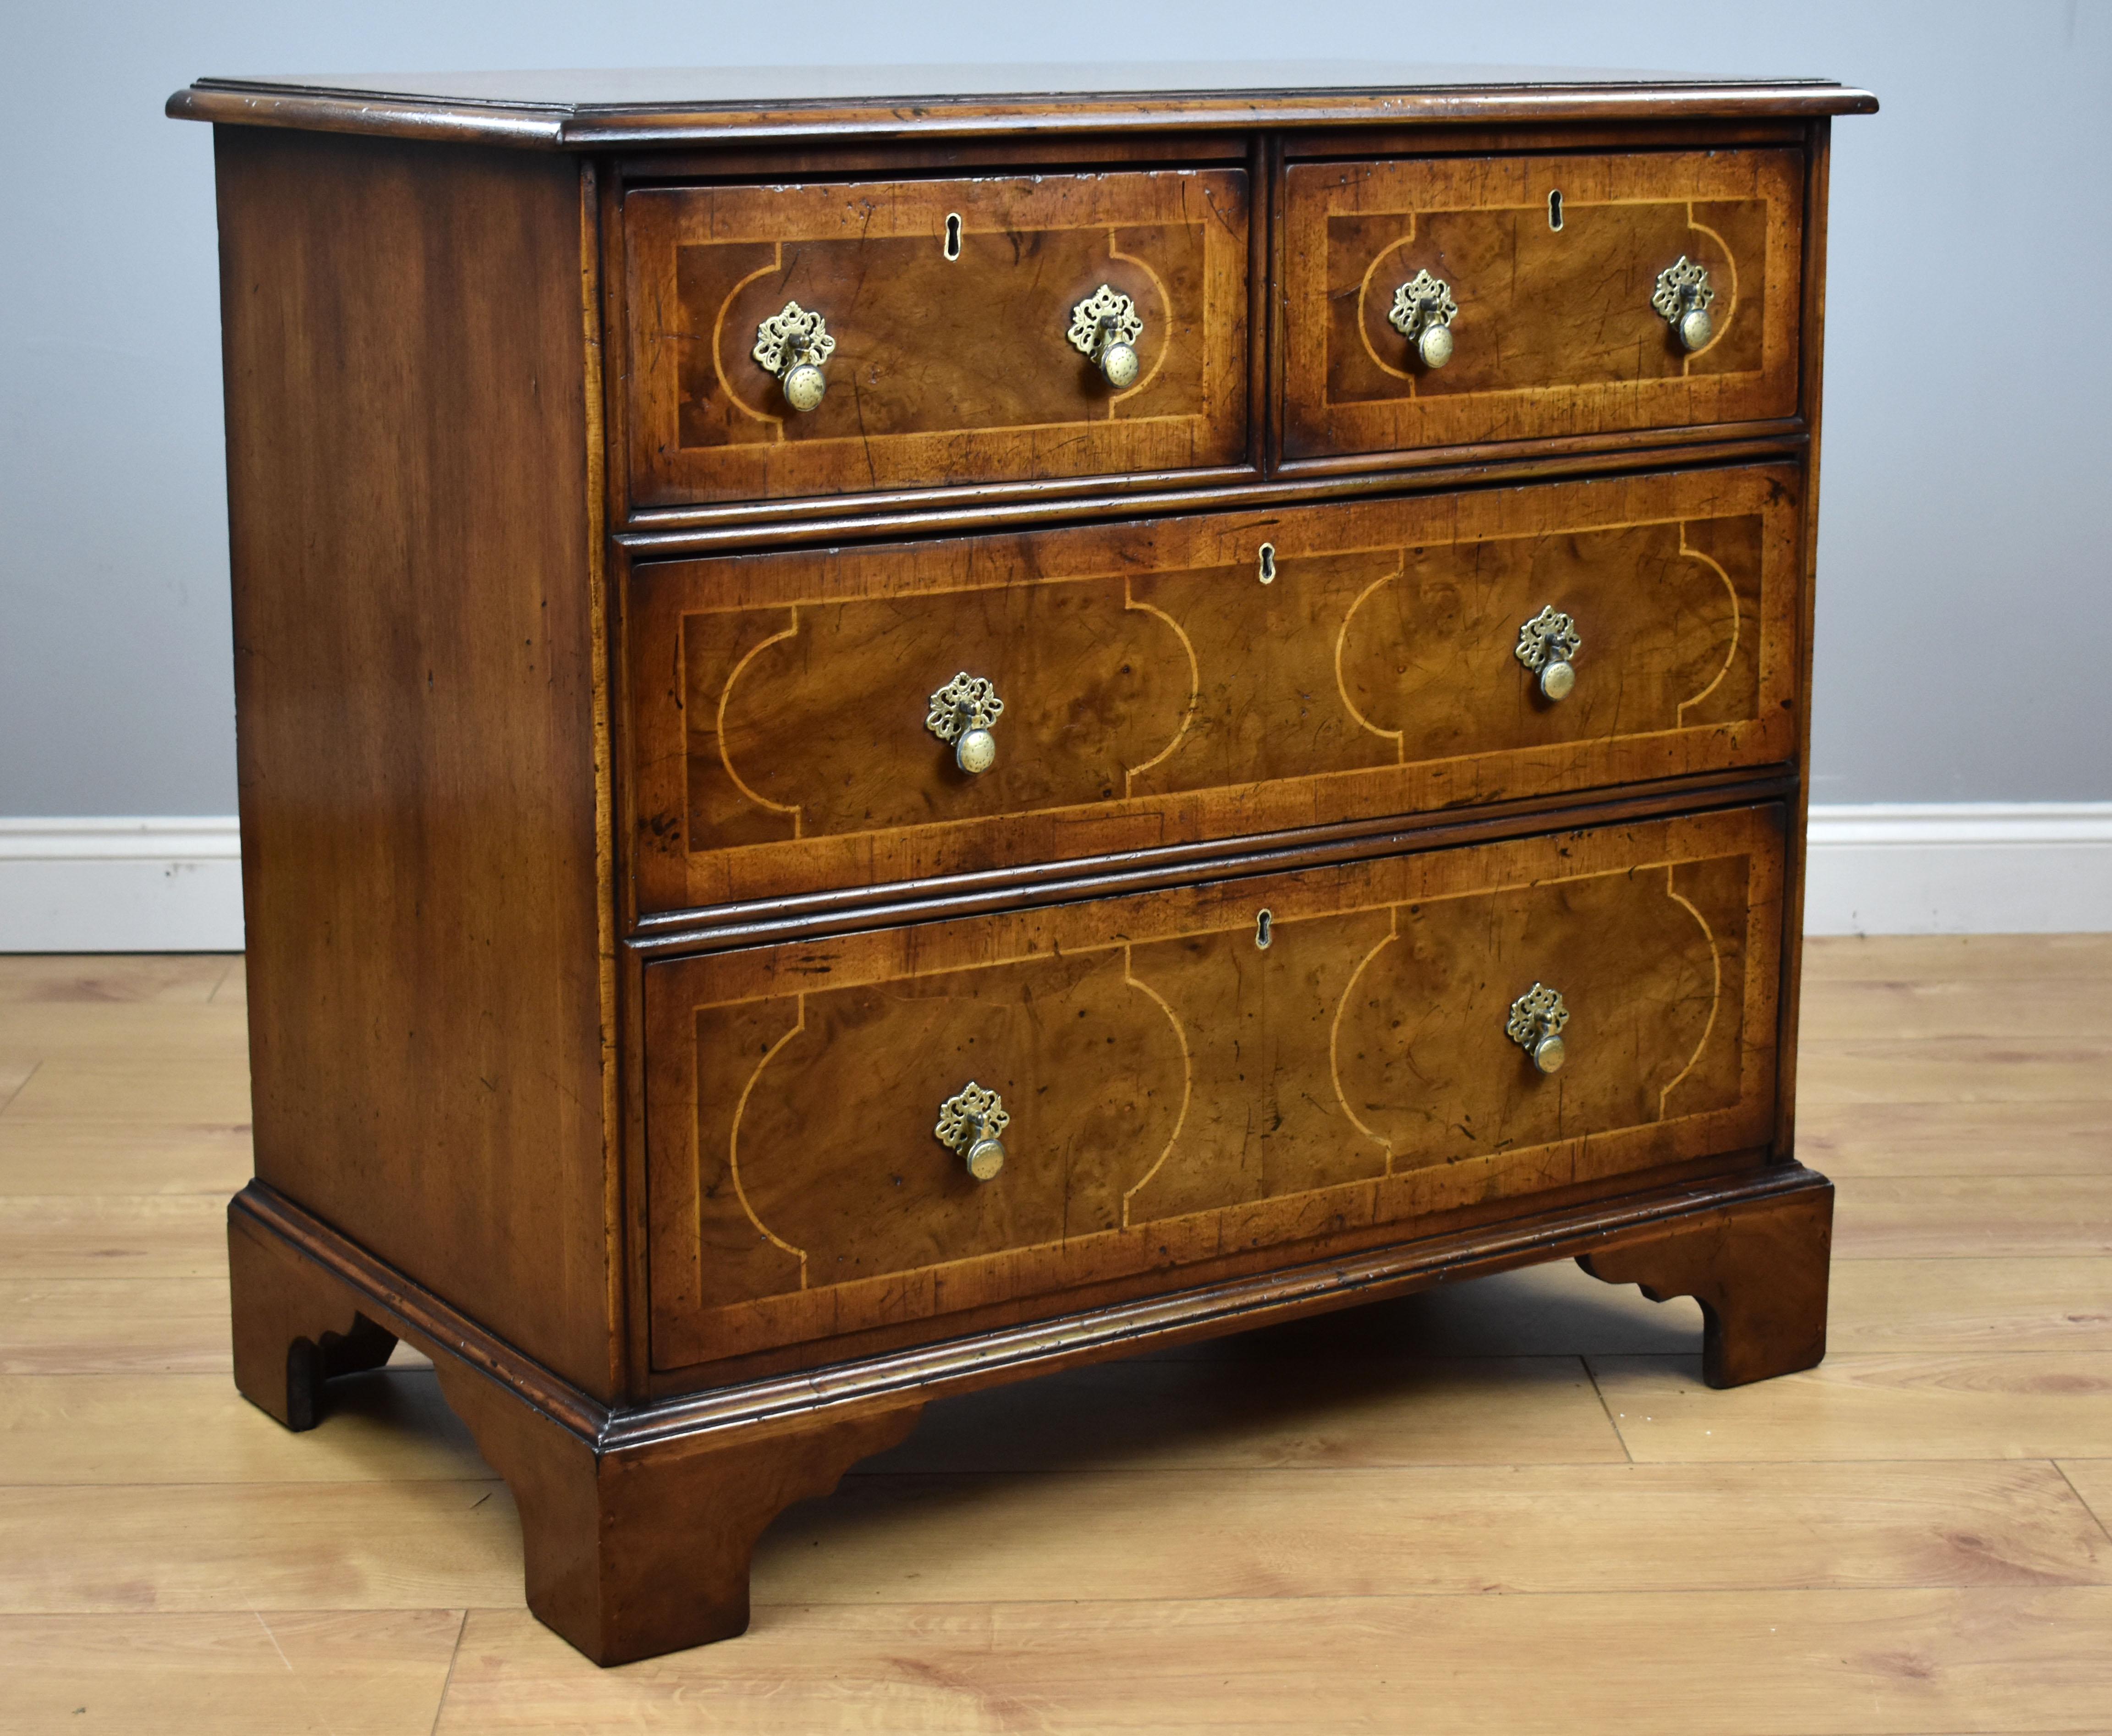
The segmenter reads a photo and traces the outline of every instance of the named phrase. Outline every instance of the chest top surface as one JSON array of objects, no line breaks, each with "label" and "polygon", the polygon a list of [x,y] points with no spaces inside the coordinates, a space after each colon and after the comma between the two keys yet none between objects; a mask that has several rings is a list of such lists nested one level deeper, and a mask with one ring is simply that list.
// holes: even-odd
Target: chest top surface
[{"label": "chest top surface", "polygon": [[1868,112],[1877,106],[1869,93],[1828,80],[1805,78],[1730,80],[1655,71],[1319,61],[683,68],[204,77],[170,98],[171,115],[206,121],[468,139],[561,150],[626,147],[728,137],[909,136],[1001,133],[1016,126],[1181,130],[1242,125],[1294,127],[1372,122],[1613,119],[1650,115],[1723,117]]}]

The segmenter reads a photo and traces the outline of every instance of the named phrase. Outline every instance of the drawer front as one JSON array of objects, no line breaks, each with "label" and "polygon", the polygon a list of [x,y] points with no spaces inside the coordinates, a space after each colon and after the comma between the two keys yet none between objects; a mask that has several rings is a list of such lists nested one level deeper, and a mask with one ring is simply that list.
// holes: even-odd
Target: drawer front
[{"label": "drawer front", "polygon": [[[1165,171],[922,182],[638,190],[624,199],[630,358],[630,492],[640,505],[738,501],[1244,463],[1247,430],[1247,180],[1240,171]],[[754,356],[761,325],[792,304],[822,316],[834,347],[822,368],[827,390],[817,407],[795,412],[783,383]],[[1129,299],[1137,321],[1135,380],[1121,388],[1070,340],[1075,309],[1104,285]]]},{"label": "drawer front", "polygon": [[[1796,151],[1775,149],[1579,157],[1505,157],[1299,166],[1287,176],[1286,455],[1292,459],[1786,417],[1797,413],[1803,162]],[[1407,336],[1392,323],[1397,296],[1424,272],[1445,286],[1454,306],[1450,361],[1428,367],[1413,349],[1421,329],[1411,312]],[[1692,351],[1654,300],[1661,275],[1683,260],[1707,272],[1709,338]]]},{"label": "drawer front", "polygon": [[[1764,1143],[1772,1130],[1784,811],[1776,806],[1577,832],[648,966],[645,993],[653,1348],[663,1369],[1178,1269],[1181,1284],[1278,1248],[1317,1258],[1425,1216]],[[972,1082],[1002,1099],[1004,1166],[981,1182],[935,1134],[943,1105]],[[1557,991],[1567,1013],[1565,1066],[1543,1074],[1507,1030],[1514,1003],[1538,985]]]},{"label": "drawer front", "polygon": [[[646,912],[1056,860],[1786,759],[1794,752],[1799,538],[1796,472],[1776,466],[794,554],[743,556],[642,567],[631,577],[635,884]],[[991,681],[1004,709],[990,728],[995,763],[972,775],[929,725],[934,695],[961,673]],[[1525,625],[1546,610],[1569,617],[1578,639],[1572,691],[1552,702],[1518,654]]]}]

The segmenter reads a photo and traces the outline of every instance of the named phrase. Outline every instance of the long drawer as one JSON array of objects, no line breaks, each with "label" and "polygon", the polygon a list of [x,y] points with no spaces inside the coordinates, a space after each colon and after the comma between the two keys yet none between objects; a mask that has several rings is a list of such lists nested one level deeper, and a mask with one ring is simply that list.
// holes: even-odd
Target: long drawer
[{"label": "long drawer", "polygon": [[[1163,170],[930,180],[640,189],[626,195],[630,494],[642,505],[746,500],[1245,464],[1248,429],[1246,175],[1240,170]],[[782,341],[759,357],[768,321],[813,320],[822,399],[795,403]],[[1127,371],[1097,366],[1104,317],[1134,358]]]},{"label": "long drawer", "polygon": [[1156,1274],[1203,1269],[1258,1251],[1366,1245],[1422,1218],[1764,1144],[1772,1132],[1785,814],[1771,804],[790,945],[652,964],[644,972],[653,1360],[663,1369]]},{"label": "long drawer", "polygon": [[[646,564],[632,574],[629,627],[635,890],[645,914],[1079,858],[1786,760],[1795,752],[1800,543],[1798,475],[1791,467],[1758,467],[981,537]],[[943,697],[980,681],[1003,709],[986,719],[993,763],[971,772],[947,733],[971,721]],[[1564,659],[1572,681],[1563,697],[1547,664]]]},{"label": "long drawer", "polygon": [[[1787,417],[1798,412],[1804,166],[1794,149],[1733,149],[1596,156],[1509,156],[1316,163],[1291,168],[1286,195],[1284,452],[1291,459]],[[1437,366],[1422,328],[1447,321]]]}]

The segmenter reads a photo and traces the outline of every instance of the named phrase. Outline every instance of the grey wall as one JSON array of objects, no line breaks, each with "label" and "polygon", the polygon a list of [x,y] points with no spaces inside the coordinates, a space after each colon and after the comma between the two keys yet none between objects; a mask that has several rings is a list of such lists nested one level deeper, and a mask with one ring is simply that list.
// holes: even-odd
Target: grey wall
[{"label": "grey wall", "polygon": [[[6,130],[0,527],[0,815],[231,813],[234,800],[209,132],[160,117],[167,93],[201,73],[784,62],[804,48],[815,63],[1350,56],[1368,43],[1375,57],[1826,75],[1874,89],[1885,112],[1837,125],[1814,775],[1821,801],[2112,799],[2105,517],[2112,478],[2112,0],[1924,0],[1916,4],[1788,0],[1678,7],[1661,0],[1477,0],[1446,10],[1370,1],[1195,0],[1153,8],[930,3],[897,14],[860,0],[756,5],[443,0],[326,9],[235,0],[7,4],[0,115]],[[1078,20],[1119,19],[1126,41],[1081,34]]]}]

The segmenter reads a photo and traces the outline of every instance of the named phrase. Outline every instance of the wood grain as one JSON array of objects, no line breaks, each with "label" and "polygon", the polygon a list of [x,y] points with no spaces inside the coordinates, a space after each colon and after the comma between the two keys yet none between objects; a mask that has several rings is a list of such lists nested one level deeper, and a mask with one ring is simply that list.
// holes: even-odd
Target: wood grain
[{"label": "wood grain", "polygon": [[216,1736],[403,1736],[428,1730],[437,1713],[462,1629],[461,1610],[260,1614],[244,1610],[225,1613],[0,1617],[0,1674],[9,1685],[6,1705],[0,1705],[0,1731],[39,1736],[70,1729],[210,1731]]},{"label": "wood grain", "polygon": [[1811,1107],[1800,1119],[1798,1148],[1815,1165],[1837,1179],[1955,1175],[1991,1178],[2000,1176],[2112,1176],[2112,1102],[2047,1099],[1987,1103],[1839,1102]]},{"label": "wood grain", "polygon": [[224,1278],[109,1278],[0,1279],[0,1374],[225,1373],[230,1369],[228,1287]]},{"label": "wood grain", "polygon": [[1613,1284],[1636,1283],[1653,1301],[1690,1296],[1699,1304],[1703,1319],[1701,1367],[1707,1384],[1720,1388],[1771,1379],[1808,1369],[1822,1360],[1826,1351],[1833,1195],[1828,1185],[1777,1201],[1727,1221],[1679,1228],[1580,1255],[1577,1264],[1592,1276]]},{"label": "wood grain", "polygon": [[2059,1468],[2081,1498],[2087,1504],[2109,1535],[2112,1537],[2112,1457],[2089,1459],[2069,1459],[2060,1461]]},{"label": "wood grain", "polygon": [[[655,1361],[667,1368],[1218,1257],[1226,1247],[1279,1246],[1764,1141],[1772,1113],[1771,1031],[1778,859],[1768,809],[1362,863],[1182,891],[653,966],[646,976]],[[1502,1032],[1509,1003],[1540,977],[1559,981],[1604,1034],[1549,1090]],[[1016,1105],[1005,1174],[981,1186],[929,1133],[940,1104],[972,1078]],[[1256,911],[1269,908],[1277,939],[1255,946]]]},{"label": "wood grain", "polygon": [[[1304,382],[1277,330],[1258,353],[1249,306],[1284,307],[1286,147],[1245,124],[1200,134],[990,154],[837,135],[791,157],[540,158],[476,147],[452,98],[412,126],[457,130],[453,148],[230,126],[218,138],[256,1176],[229,1216],[234,1385],[263,1413],[356,1450],[371,1406],[443,1394],[517,1497],[528,1608],[604,1665],[732,1637],[749,1624],[749,1556],[774,1516],[903,1438],[924,1402],[1158,1343],[1557,1255],[1703,1300],[1712,1378],[1771,1374],[1818,1354],[1827,1183],[1787,1159],[1801,845],[1780,803],[1800,786],[1816,386],[1824,105],[1784,90],[1768,132],[1694,127],[1691,95],[1663,90],[1664,130],[1489,137],[1386,165],[1473,194],[1418,221],[1518,288],[1511,361],[1485,347],[1413,404],[1471,408],[1420,447],[1287,452],[1277,400]],[[163,1560],[190,1525],[239,1524],[237,1488],[287,1489],[229,1413],[189,1427],[244,1482],[115,1482],[143,1447],[57,1447],[116,1374],[13,1376],[29,1482],[90,1538],[53,1595],[130,1597],[93,1520],[101,1488],[208,1491],[119,1502]],[[895,665],[972,654],[976,634],[1024,658],[1010,758],[973,821],[871,750]],[[0,1117],[80,1130],[79,1102],[107,1079],[119,1127],[180,1067],[216,1082],[239,1008],[218,980],[190,1029],[57,1018]],[[22,1196],[0,1239],[25,1283],[180,1276],[190,1200],[144,1182],[137,1193]],[[1234,1419],[1227,1463],[1387,1462],[1373,1374],[1459,1380],[1460,1367],[1396,1357],[1294,1383],[1332,1432]],[[1604,292],[1645,251],[1715,243],[1725,293],[1714,346],[1682,360],[1651,314]],[[378,1555],[299,1563],[271,1535],[257,1557],[284,1599],[471,1597],[490,1533],[390,1590]],[[923,1130],[972,1062],[1013,1104],[1008,1186],[936,1185]],[[795,419],[744,358],[744,330],[795,296],[831,314],[836,390]],[[1059,329],[1097,279],[1145,303],[1145,377],[1106,394]],[[1504,644],[1540,601],[1591,616],[1581,694],[1538,711]],[[1500,1032],[1511,999],[1559,973],[1576,1060],[1550,1083]],[[1499,197],[1550,166],[1572,175],[1570,246],[1550,252]],[[705,575],[642,663],[631,649],[653,552]],[[625,105],[553,123],[644,145],[680,118]],[[791,843],[744,862],[755,893],[699,906],[691,862]],[[1655,508],[1579,519],[1537,484],[1566,469],[1606,479],[1593,499]],[[634,891],[649,857],[679,815],[683,885],[664,909]],[[635,698],[671,681],[674,752],[635,754]],[[1566,1360],[1568,1418],[1610,1463],[1618,1440]],[[214,1596],[234,1548],[167,1571],[171,1599]],[[385,1531],[415,1523],[383,1492],[417,1479],[344,1473]],[[485,1469],[440,1428],[430,1497]],[[1451,493],[1389,503],[1405,464],[1436,461]],[[904,567],[911,535],[944,525],[955,568]],[[1161,1385],[1224,1383],[1231,1363],[1161,1362]],[[678,803],[655,807],[626,768],[673,766]],[[430,1371],[376,1373],[399,1339],[430,1354]],[[1042,544],[1058,528],[1090,558],[1057,572]],[[1284,567],[1263,567],[1253,534],[1282,526]],[[1518,113],[1476,92],[1455,121]],[[279,94],[315,121],[333,98]]]},{"label": "wood grain", "polygon": [[[1247,180],[1238,170],[1116,170],[1111,172],[932,180],[634,189],[623,200],[631,376],[629,403],[630,486],[640,503],[755,499],[1233,464],[1245,458]],[[753,354],[760,322],[792,303],[823,314],[835,345],[821,405],[799,414]],[[1115,391],[1067,339],[1073,309],[1104,284],[1131,297],[1142,321],[1136,383]]]},{"label": "wood grain", "polygon": [[1247,1359],[1233,1351],[1216,1358],[1169,1362],[1127,1361],[1092,1367],[931,1406],[913,1438],[854,1474],[1012,1475],[1031,1470],[1056,1474],[1119,1469],[1154,1472],[1401,1465],[1620,1463],[1625,1456],[1590,1380],[1573,1356],[1487,1360],[1318,1356],[1308,1369],[1272,1367],[1266,1382],[1256,1383]]},{"label": "wood grain", "polygon": [[[1821,116],[1806,122],[1799,324],[1802,335],[1798,389],[1808,444],[1805,451],[1807,500],[1804,571],[1815,573],[1818,560],[1817,508],[1822,449],[1828,222],[1831,162],[1831,121]],[[1784,880],[1784,983],[1778,1008],[1780,1054],[1777,1068],[1777,1147],[1783,1151],[1794,1150],[1797,1119],[1804,942],[1808,873],[1812,718],[1808,706],[1800,716],[1798,762],[1805,770],[1791,804],[1793,845]],[[1800,625],[1806,682],[1811,679],[1813,647],[1817,637],[1816,590],[1807,584]]]},{"label": "wood grain", "polygon": [[[765,1606],[1096,1597],[1111,1538],[1123,1537],[1135,1565],[1127,1596],[1162,1598],[1395,1595],[2104,1583],[2112,1569],[2112,1542],[2052,1465],[1631,1466],[1331,1471],[1306,1490],[1271,1472],[1189,1468],[1176,1475],[1072,1469],[1047,1478],[855,1476],[831,1505],[796,1508],[758,1552],[756,1602]],[[453,1602],[503,1609],[518,1603],[518,1520],[503,1484],[430,1481],[325,1487],[48,1492],[34,1503],[0,1501],[18,1548],[0,1572],[0,1611],[13,1614],[175,1611],[412,1608]],[[1236,1529],[1211,1520],[1230,1508],[1249,1516]]]},{"label": "wood grain", "polygon": [[515,1507],[503,1483],[398,1476],[388,1481],[260,1485],[251,1483],[0,1489],[0,1518],[11,1544],[0,1565],[0,1612],[11,1615],[243,1611],[282,1611],[425,1610],[448,1606],[517,1606],[521,1602],[521,1533]]},{"label": "wood grain", "polygon": [[444,1402],[430,1369],[353,1376],[332,1384],[332,1408],[320,1428],[297,1436],[244,1401],[224,1374],[166,1374],[146,1383],[130,1375],[16,1376],[0,1380],[0,1437],[7,1442],[7,1485],[174,1484],[488,1479],[491,1475],[462,1424]]},{"label": "wood grain", "polygon": [[1111,1537],[1122,1537],[1133,1565],[1123,1594],[1154,1599],[1544,1593],[2102,1583],[2112,1579],[2112,1542],[2052,1465],[1636,1465],[1327,1470],[1294,1501],[1281,1474],[1188,1468],[1172,1474],[1071,1469],[1043,1479],[1004,1474],[973,1479],[854,1475],[831,1506],[794,1510],[758,1554],[758,1604],[803,1606],[1098,1597]]},{"label": "wood grain", "polygon": [[[246,1063],[247,1029],[244,1007],[238,1002],[78,1000],[0,1001],[0,1058],[157,1064],[233,1059],[239,1067]],[[170,1017],[172,1005],[184,1009],[180,1018]]]},{"label": "wood grain", "polygon": [[[221,955],[159,959],[17,958],[0,975],[0,1197],[198,1193],[223,1196],[251,1172],[246,1018],[239,996],[224,996],[229,980],[242,978],[242,961]],[[39,1073],[47,1075],[34,1091],[22,1089]]]},{"label": "wood grain", "polygon": [[1638,1462],[1721,1462],[2051,1458],[2092,1456],[2112,1437],[2112,1356],[2101,1351],[1989,1352],[1950,1354],[1833,1355],[1821,1367],[1768,1384],[1764,1398],[1712,1392],[1700,1383],[1697,1365],[1687,1358],[1591,1357],[1591,1366],[1628,1451]]},{"label": "wood grain", "polygon": [[0,1278],[39,1283],[57,1278],[127,1277],[198,1279],[221,1277],[225,1271],[225,1205],[214,1196],[173,1195],[162,1196],[90,1195],[0,1198]]},{"label": "wood grain", "polygon": [[[1790,756],[1801,702],[1797,677],[1799,484],[1794,470],[1773,467],[840,549],[637,565],[630,579],[635,888],[644,913],[1031,863],[1768,763]],[[970,777],[926,724],[931,695],[963,671],[990,679],[1004,702],[995,767]],[[1550,704],[1515,654],[1523,624],[1547,606],[1573,614],[1584,641],[1576,691]]]},{"label": "wood grain", "polygon": [[1591,1278],[1569,1260],[1436,1286],[1394,1299],[1221,1338],[1144,1351],[1139,1360],[1225,1360],[1240,1364],[1354,1359],[1561,1359],[1588,1354],[1696,1355],[1700,1351],[1701,1323],[1698,1305],[1689,1297],[1654,1304],[1633,1287],[1611,1287]]},{"label": "wood grain", "polygon": [[79,1103],[79,1114],[11,1120],[0,1110],[0,1196],[43,1196],[199,1195],[221,1201],[245,1182],[253,1169],[253,1140],[248,1120],[222,1125],[97,1119],[96,1101]]},{"label": "wood grain", "polygon": [[1982,1258],[1945,1254],[1941,1268],[1912,1258],[1838,1260],[1832,1275],[1829,1342],[1835,1351],[1846,1352],[2038,1351],[2112,1351],[2112,1258],[2067,1257],[2033,1251],[2032,1257]]},{"label": "wood grain", "polygon": [[0,974],[0,1005],[78,1004],[106,1007],[120,1003],[197,1004],[208,1002],[230,977],[240,977],[240,955],[188,954],[148,955],[47,954],[9,955]]},{"label": "wood grain", "polygon": [[1805,1040],[1896,1040],[1963,1037],[2112,1040],[2112,1014],[2097,983],[2081,977],[1911,982],[1841,980],[1823,1001],[1823,1021],[1806,1020],[1802,1029]]},{"label": "wood grain", "polygon": [[[1689,1299],[1652,1304],[1635,1290],[1599,1285],[1570,1264],[1562,1262],[1430,1289],[1381,1304],[1220,1340],[1152,1352],[1153,1357],[1186,1360],[1326,1359],[1331,1356],[1480,1357],[1698,1354],[1701,1332],[1697,1306]],[[2112,1350],[2112,1259],[2048,1255],[1977,1258],[1943,1252],[1941,1269],[1918,1258],[1837,1259],[1829,1277],[1829,1352],[1974,1352],[2013,1350]]]},{"label": "wood grain", "polygon": [[[2107,1694],[2105,1593],[2076,1582],[2107,1555],[2076,1523],[2081,1502],[2112,1520],[2101,1257],[2066,1256],[2046,1215],[2017,1216],[2018,1255],[1972,1256],[1973,1207],[1962,1200],[1929,1220],[1924,1257],[1857,1259],[1836,1267],[1826,1369],[1726,1394],[1694,1385],[1692,1304],[1652,1305],[1561,1264],[1164,1353],[1164,1360],[1231,1362],[1216,1379],[1132,1361],[935,1406],[888,1471],[855,1473],[834,1501],[794,1510],[757,1551],[757,1623],[744,1640],[615,1672],[596,1671],[519,1609],[517,1568],[492,1565],[509,1499],[447,1507],[462,1477],[402,1479],[339,1451],[339,1419],[289,1443],[334,1456],[337,1480],[121,1483],[19,1485],[0,1574],[11,1588],[83,1586],[136,1601],[125,1615],[0,1615],[0,1729],[139,1729],[424,1730],[439,1709],[460,1610],[249,1611],[305,1585],[376,1603],[487,1582],[440,1718],[453,1731],[694,1727],[700,1705],[741,1729],[1341,1729],[1413,1718],[1471,1728],[1573,1728],[1585,1693],[1645,1731],[2088,1731]],[[123,1450],[144,1476],[217,1455],[226,1427],[127,1364],[128,1407],[53,1408],[46,1460]],[[2031,1158],[2080,1163],[2099,1104],[1928,1109],[1923,1160],[2025,1178]],[[53,1315],[46,1287],[14,1292],[16,1331],[80,1331],[128,1357],[182,1351],[193,1328],[148,1298],[180,1280],[66,1279],[75,1301]],[[1604,1388],[1638,1450],[1634,1473],[1582,1378],[1554,1372],[1583,1353]],[[112,1168],[152,1178],[157,1129],[113,1128]],[[1611,1572],[1612,1586],[1527,1589],[1527,1575]],[[1905,980],[1937,977],[1902,942],[1888,960]],[[2078,1501],[2065,1509],[2045,1479],[2050,1447]],[[1516,1668],[1518,1633],[1533,1635],[1535,1669]],[[1327,1462],[1343,1452],[1395,1454],[1387,1464]],[[1989,977],[2016,980],[2027,940]],[[1006,1465],[1012,1441],[1046,1469]]]},{"label": "wood grain", "polygon": [[750,1623],[750,1561],[758,1539],[786,1507],[830,1493],[851,1465],[899,1442],[915,1424],[922,1402],[914,1393],[767,1420],[752,1427],[667,1433],[624,1451],[603,1451],[463,1362],[442,1355],[435,1367],[451,1406],[464,1418],[512,1492],[520,1507],[526,1602],[534,1614],[598,1665],[617,1665],[741,1635]]},{"label": "wood grain", "polygon": [[1837,1184],[1841,1204],[1836,1255],[1846,1260],[1867,1257],[2112,1255],[2112,1175],[2041,1175],[2032,1177],[1859,1178]]},{"label": "wood grain", "polygon": [[[917,1732],[1195,1730],[1245,1735],[1313,1729],[1317,1706],[1334,1728],[1392,1727],[1406,1716],[1437,1729],[1550,1730],[1573,1726],[1579,1705],[1616,1708],[1623,1729],[1643,1736],[1841,1736],[1873,1732],[2082,1728],[2112,1692],[2112,1590],[2069,1588],[1577,1594],[1520,1606],[1504,1597],[1277,1599],[785,1608],[770,1611],[745,1646],[653,1661],[616,1676],[599,1675],[517,1614],[472,1612],[438,1729],[443,1734],[572,1730],[599,1719],[642,1731],[693,1729],[699,1702],[757,1736],[846,1723],[848,1692],[867,1730]],[[1532,1668],[1519,1667],[1520,1621],[1531,1621]]]},{"label": "wood grain", "polygon": [[1878,1101],[2024,1103],[2046,1100],[2112,1102],[2112,1040],[2065,1037],[2056,1039],[1962,1037],[1930,1039],[1868,1038],[1809,1041],[1800,1046],[1800,1090],[1805,1100],[1818,1105]]},{"label": "wood grain", "polygon": [[2060,979],[2101,982],[2112,974],[2112,934],[2080,933],[2037,935],[1815,936],[1807,945],[1808,976],[1812,982],[1888,982],[1937,985],[1998,981]]},{"label": "wood grain", "polygon": [[[1598,157],[1518,155],[1294,165],[1286,192],[1284,451],[1290,459],[1555,436],[1682,423],[1727,423],[1793,415],[1798,408],[1800,252],[1805,174],[1800,153],[1791,150],[1732,150]],[[1423,370],[1387,321],[1396,289],[1424,269],[1449,285],[1456,305],[1454,358],[1442,371]],[[1713,342],[1689,356],[1650,303],[1657,276],[1682,256],[1705,267],[1717,290]],[[1563,194],[1564,226],[1552,228],[1549,199]]]},{"label": "wood grain", "polygon": [[739,144],[841,150],[879,141],[967,141],[975,151],[1017,139],[1186,135],[1265,126],[1293,130],[1412,123],[1419,141],[1443,137],[1447,125],[1571,125],[1622,121],[1741,122],[1877,111],[1875,97],[1827,80],[1730,81],[1636,78],[1582,83],[1573,69],[1518,68],[1513,83],[1491,83],[1487,69],[1359,60],[1336,64],[1327,86],[1290,92],[1272,87],[1277,67],[1193,61],[1154,70],[1163,91],[1121,91],[1137,74],[1117,62],[1113,80],[1070,65],[1024,65],[967,75],[957,67],[905,68],[893,94],[876,94],[867,68],[853,69],[831,96],[816,96],[826,70],[803,66],[774,89],[755,85],[756,68],[662,70],[644,89],[637,70],[346,79],[207,78],[171,96],[166,112],[177,118],[540,148],[631,150]]},{"label": "wood grain", "polygon": [[246,1128],[250,1123],[249,1082],[239,1070],[201,1066],[198,1059],[78,1059],[61,1056],[42,1062],[0,1112],[1,1123],[10,1132],[35,1125],[94,1123],[106,1129],[113,1123],[166,1127],[171,1122],[221,1128]]},{"label": "wood grain", "polygon": [[580,175],[566,161],[234,128],[217,134],[238,722],[257,1174],[472,1307],[529,1351],[600,1392],[617,1384],[603,1141],[603,1032],[595,722],[600,636],[589,581],[601,503],[590,477]]}]

